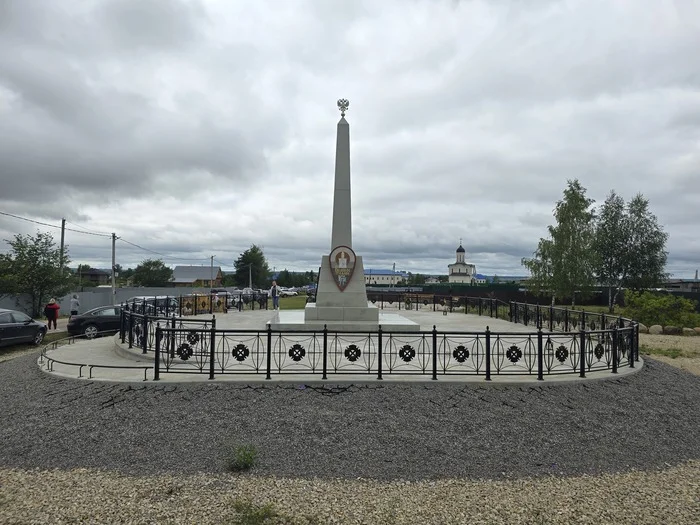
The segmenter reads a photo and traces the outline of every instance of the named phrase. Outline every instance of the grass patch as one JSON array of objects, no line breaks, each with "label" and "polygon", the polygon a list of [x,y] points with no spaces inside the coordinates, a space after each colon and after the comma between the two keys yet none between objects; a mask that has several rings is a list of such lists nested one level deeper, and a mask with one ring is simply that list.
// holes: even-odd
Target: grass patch
[{"label": "grass patch", "polygon": [[247,500],[236,500],[232,506],[237,515],[231,523],[238,525],[258,525],[271,523],[273,519],[281,517],[271,504],[261,505],[256,505]]},{"label": "grass patch", "polygon": [[[305,308],[307,298],[306,293],[302,295],[285,297],[281,297],[279,302],[280,310],[299,310]],[[272,309],[272,301],[270,300],[269,304],[269,308]]]},{"label": "grass patch", "polygon": [[36,350],[38,351],[46,345],[58,340],[68,337],[67,332],[48,332],[40,345],[34,345],[26,343],[3,347],[0,347],[0,355],[7,355],[20,352],[24,352],[30,350]]},{"label": "grass patch", "polygon": [[229,522],[233,525],[261,525],[284,524],[309,525],[320,525],[321,521],[316,516],[306,516],[302,518],[295,518],[277,511],[272,504],[257,505],[246,499],[234,500],[233,506],[236,516]]},{"label": "grass patch", "polygon": [[255,446],[249,444],[232,446],[227,452],[226,457],[226,466],[229,471],[234,472],[241,472],[249,470],[255,465],[258,457],[258,452]]},{"label": "grass patch", "polygon": [[683,350],[676,348],[669,348],[665,349],[643,346],[643,344],[640,348],[642,352],[650,355],[665,356],[674,359],[680,357],[694,357]]}]

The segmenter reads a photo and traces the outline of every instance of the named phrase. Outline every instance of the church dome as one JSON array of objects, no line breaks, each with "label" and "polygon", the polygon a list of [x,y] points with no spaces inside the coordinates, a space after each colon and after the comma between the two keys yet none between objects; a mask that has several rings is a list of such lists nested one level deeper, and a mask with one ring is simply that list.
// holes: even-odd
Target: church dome
[{"label": "church dome", "polygon": [[460,245],[457,249],[456,252],[459,253],[465,253],[465,249],[463,248],[461,244]]}]

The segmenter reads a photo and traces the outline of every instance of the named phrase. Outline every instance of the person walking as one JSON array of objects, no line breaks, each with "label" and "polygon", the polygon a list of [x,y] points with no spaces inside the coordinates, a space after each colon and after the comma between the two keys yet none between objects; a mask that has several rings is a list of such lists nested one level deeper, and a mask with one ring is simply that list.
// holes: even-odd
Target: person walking
[{"label": "person walking", "polygon": [[80,305],[78,296],[77,294],[73,294],[73,295],[70,302],[70,314],[73,315],[78,315],[79,313],[79,309]]},{"label": "person walking", "polygon": [[277,310],[278,308],[279,310],[279,290],[276,281],[272,281],[272,286],[270,289],[269,294],[272,299],[273,303],[273,309]]},{"label": "person walking", "polygon": [[48,321],[48,329],[50,330],[53,323],[54,330],[57,330],[57,319],[59,315],[60,306],[53,297],[44,308],[44,313]]}]

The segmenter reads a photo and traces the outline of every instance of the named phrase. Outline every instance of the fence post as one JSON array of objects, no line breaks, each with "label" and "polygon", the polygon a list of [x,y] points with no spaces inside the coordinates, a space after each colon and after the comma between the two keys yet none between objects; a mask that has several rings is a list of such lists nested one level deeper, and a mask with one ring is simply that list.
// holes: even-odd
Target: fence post
[{"label": "fence post", "polygon": [[210,331],[210,353],[209,360],[210,358],[209,375],[209,380],[213,380],[215,372],[215,331],[216,333],[215,324],[215,319],[213,319],[212,324]]},{"label": "fence post", "polygon": [[272,326],[268,325],[267,334],[267,352],[266,375],[267,380],[271,379],[271,371],[272,349],[272,334],[271,327]]},{"label": "fence post", "polygon": [[[480,296],[479,298],[478,313],[480,317],[482,314],[482,299]],[[465,310],[466,308],[466,298],[465,300]]]},{"label": "fence post", "polygon": [[635,326],[634,330],[635,346],[634,345],[635,351],[635,361],[639,362],[639,324],[638,322],[633,326]]},{"label": "fence post", "polygon": [[493,311],[494,299],[490,299],[490,317],[493,318]]},{"label": "fence post", "polygon": [[634,360],[635,362],[634,355],[634,327],[632,324],[629,328],[628,337],[628,360],[630,368],[634,368]]},{"label": "fence post", "polygon": [[515,322],[517,323],[517,317],[514,321],[514,304],[511,300],[509,303],[509,321],[512,322],[510,323]]},{"label": "fence post", "polygon": [[327,379],[327,355],[328,351],[327,344],[327,339],[328,333],[327,324],[324,324],[323,333],[323,362],[322,379]]},{"label": "fence post", "polygon": [[485,332],[486,357],[486,381],[491,381],[491,347],[490,330],[488,325]]},{"label": "fence post", "polygon": [[550,304],[549,309],[549,332],[552,332],[553,330],[553,323],[554,323],[553,319],[554,315],[554,309],[553,305]]},{"label": "fence post", "polygon": [[581,326],[580,335],[580,364],[579,368],[580,370],[579,377],[585,378],[585,360],[586,338],[586,334],[583,326]]},{"label": "fence post", "polygon": [[432,331],[432,357],[433,361],[432,380],[437,380],[437,330],[435,324]]},{"label": "fence post", "polygon": [[377,348],[378,354],[378,375],[377,379],[381,380],[383,379],[382,375],[383,371],[383,355],[382,332],[382,328],[379,324],[377,333],[378,339],[378,344]]},{"label": "fence post", "polygon": [[528,326],[529,316],[529,308],[527,303],[525,303],[524,306],[524,323],[522,323],[526,326]]},{"label": "fence post", "polygon": [[538,303],[536,307],[536,326],[539,328],[541,328],[541,309],[539,303]]},{"label": "fence post", "polygon": [[173,331],[171,332],[170,343],[170,349],[169,347],[170,354],[170,358],[174,360],[175,354],[175,333],[174,331],[176,327],[176,319],[174,316],[171,320],[171,328]]},{"label": "fence post", "polygon": [[142,336],[142,354],[147,354],[148,334],[148,315],[144,313],[143,315]]},{"label": "fence post", "polygon": [[125,326],[126,314],[123,303],[121,306],[120,315],[120,336],[121,344],[124,344],[125,340]]},{"label": "fence post", "polygon": [[154,370],[154,381],[159,381],[160,363],[159,364],[160,357],[160,341],[162,334],[162,330],[159,323],[157,323],[156,328],[156,342],[155,347]]},{"label": "fence post", "polygon": [[618,330],[617,326],[613,329],[612,350],[612,373],[617,375],[618,371]]},{"label": "fence post", "polygon": [[543,334],[541,324],[538,328],[537,338],[538,344],[538,354],[537,358],[538,360],[537,364],[538,370],[538,375],[537,379],[541,381],[543,380]]},{"label": "fence post", "polygon": [[583,310],[582,309],[579,318],[580,316],[580,325],[582,330],[584,330],[587,328],[586,325],[586,320],[585,311]]},{"label": "fence post", "polygon": [[564,330],[565,332],[569,332],[569,312],[568,308],[565,308],[564,311]]},{"label": "fence post", "polygon": [[129,349],[133,348],[133,313],[130,309],[128,316],[129,314],[129,321],[128,326],[129,330],[128,337],[128,347]]}]

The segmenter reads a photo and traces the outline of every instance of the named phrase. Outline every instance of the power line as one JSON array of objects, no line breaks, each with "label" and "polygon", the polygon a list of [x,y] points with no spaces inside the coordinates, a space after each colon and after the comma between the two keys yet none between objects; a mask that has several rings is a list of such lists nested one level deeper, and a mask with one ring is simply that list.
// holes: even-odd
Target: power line
[{"label": "power line", "polygon": [[[0,211],[0,215],[11,217],[33,223],[52,228],[61,229],[61,226],[59,226],[27,218],[4,212]],[[94,233],[92,232],[78,230],[70,228],[65,228],[65,230],[83,234],[96,236],[103,237],[111,237],[111,234]]]},{"label": "power line", "polygon": [[93,233],[99,235],[110,236],[111,238],[111,233],[100,232],[93,230],[90,229],[83,226],[78,225],[69,221],[66,221],[66,223],[71,224],[79,228],[82,228],[87,233]]},{"label": "power line", "polygon": [[169,259],[179,260],[186,261],[198,261],[209,260],[209,258],[203,259],[204,258],[197,259],[193,258],[187,259],[189,258],[182,258],[168,255],[152,250],[143,247],[139,245],[126,240],[118,236],[117,239],[125,243],[137,248],[163,257]]}]

